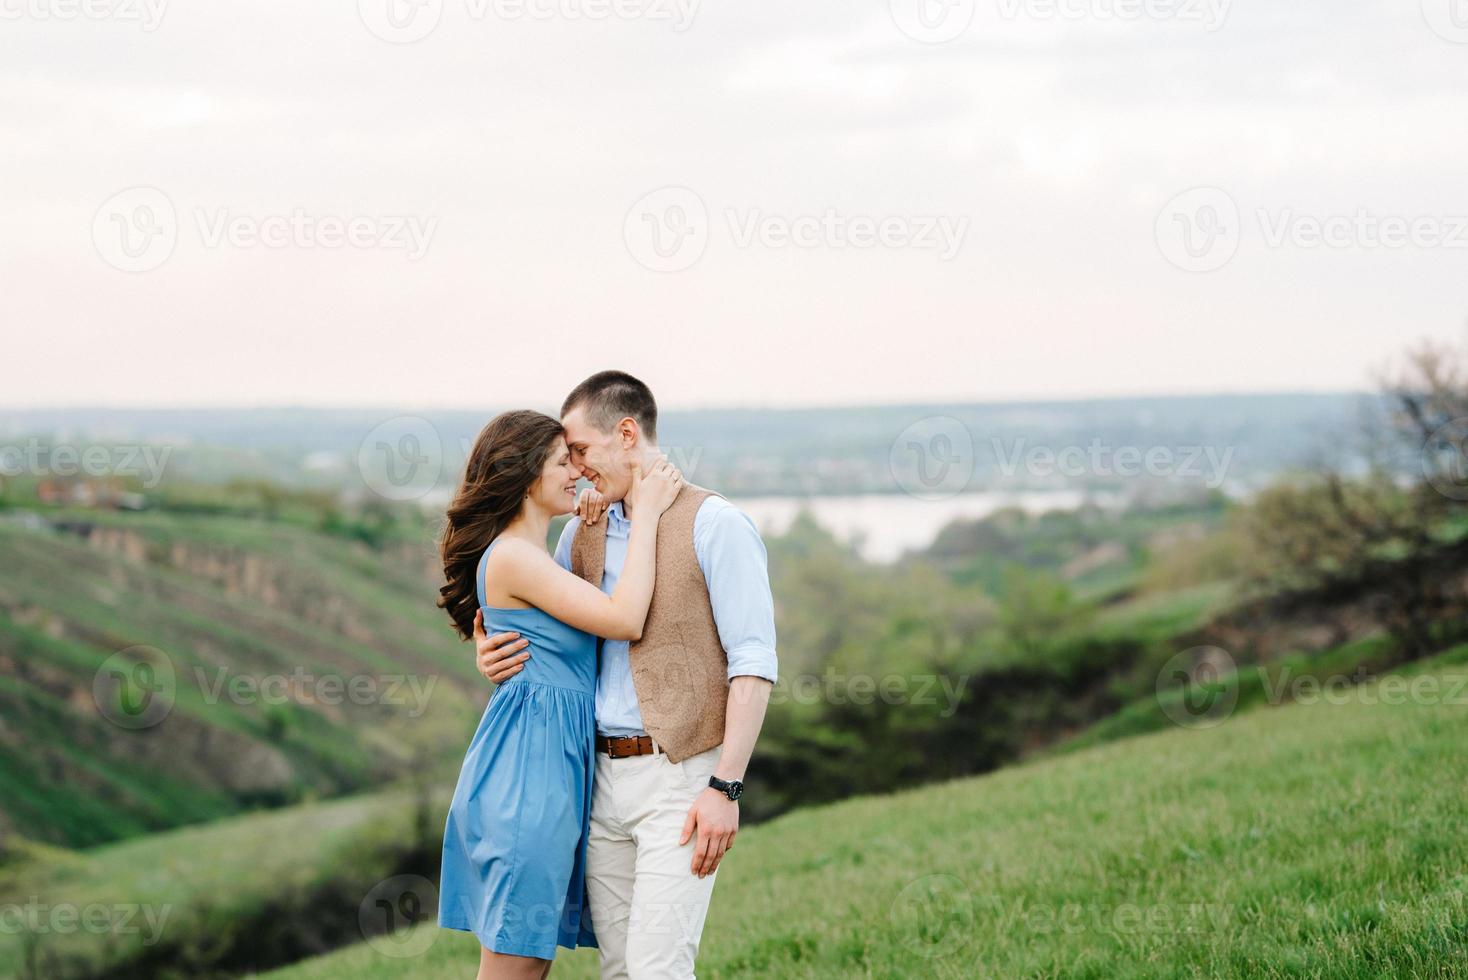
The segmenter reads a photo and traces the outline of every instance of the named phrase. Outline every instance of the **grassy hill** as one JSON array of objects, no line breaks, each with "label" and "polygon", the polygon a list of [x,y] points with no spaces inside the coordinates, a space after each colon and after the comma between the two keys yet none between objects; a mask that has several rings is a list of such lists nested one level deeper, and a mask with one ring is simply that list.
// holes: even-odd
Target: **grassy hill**
[{"label": "grassy hill", "polygon": [[[282,808],[149,835],[76,853],[51,849],[31,862],[0,866],[0,907],[8,911],[7,927],[0,930],[0,977],[61,980],[85,977],[191,978],[235,975],[252,964],[289,962],[359,940],[357,905],[378,879],[437,866],[447,790],[431,800],[398,790]],[[76,928],[54,914],[71,914],[102,914],[105,929]]]},{"label": "grassy hill", "polygon": [[[0,511],[0,724],[0,812],[22,838],[65,847],[86,847],[248,811],[361,792],[413,771],[455,763],[489,692],[434,604],[437,574],[428,527],[411,524],[389,535],[331,528],[303,500],[240,487],[174,496],[165,509],[139,514],[78,510]],[[782,693],[766,728],[764,775],[752,781],[751,820],[789,807],[986,770],[1012,760],[1024,747],[1091,721],[1109,702],[1085,695],[1122,669],[1147,674],[1143,653],[1204,616],[1212,604],[1179,595],[1106,610],[1110,625],[1089,645],[1008,669],[986,596],[976,584],[957,585],[919,562],[893,569],[859,562],[826,532],[809,523],[770,542],[784,676],[808,682],[831,675],[916,678],[939,673],[969,677],[1022,717],[1007,720],[983,697],[957,708],[940,701],[894,715],[882,704],[809,704]],[[852,782],[853,767],[830,752],[864,753],[862,734],[897,721],[922,731],[893,734],[910,749],[901,765],[861,767],[867,781]],[[167,712],[156,725],[135,729],[124,724],[123,699],[140,701],[156,681]],[[967,749],[936,757],[915,734]],[[1046,529],[1014,529],[1019,548]],[[1087,540],[1106,542],[1104,528]]]},{"label": "grassy hill", "polygon": [[[429,526],[410,523],[388,530],[328,522],[306,497],[252,486],[176,489],[161,510],[133,513],[82,510],[0,511],[0,751],[0,814],[22,838],[65,847],[87,847],[249,811],[362,792],[414,771],[456,764],[489,691],[434,604],[437,574]],[[1201,621],[1215,604],[1181,592],[1109,607],[1091,639],[1047,657],[1006,649],[980,586],[955,583],[920,561],[894,567],[867,565],[809,520],[770,543],[784,678],[806,685],[833,677],[893,677],[916,687],[933,674],[968,677],[987,696],[890,713],[884,703],[809,703],[782,690],[765,730],[763,774],[752,780],[751,821],[803,804],[986,771],[1111,709],[1105,691],[1116,673],[1129,670],[1149,685],[1149,650],[1160,657],[1170,636]],[[883,737],[908,747],[906,758],[857,770],[845,756],[863,756],[865,736],[894,723],[907,727]],[[139,700],[156,680],[168,711],[157,725],[136,729],[119,724],[124,698]],[[1030,544],[1048,534],[1046,526],[1010,528],[1019,550],[1057,557]],[[963,752],[934,753],[928,742],[964,745]],[[1109,543],[1105,527],[1088,536],[1091,548]],[[1192,512],[1168,517],[1178,526],[1196,522]],[[343,688],[367,684],[361,699]],[[124,677],[121,692],[101,683]],[[1119,684],[1123,700],[1139,693]]]},{"label": "grassy hill", "polygon": [[[1345,702],[1271,707],[1241,698],[1241,711],[1216,728],[1166,730],[1080,749],[976,778],[800,810],[745,831],[718,888],[699,973],[708,976],[1297,977],[1468,976],[1468,753],[1468,649],[1466,645],[1418,666],[1410,675],[1436,679],[1438,693],[1423,703],[1377,697],[1376,685],[1353,690]],[[297,961],[273,980],[343,980],[472,975],[477,950],[472,937],[431,929],[407,944],[383,936],[365,945],[359,914],[373,885],[399,874],[434,874],[444,800],[392,791],[235,817],[72,853],[46,850],[30,863],[0,867],[0,907],[137,910],[131,935],[85,930],[0,931],[0,976],[190,978],[235,975],[253,965]],[[593,977],[596,954],[581,950],[561,957],[556,976]],[[1124,728],[1104,728],[1093,738],[1124,735]]]},{"label": "grassy hill", "polygon": [[[252,809],[359,791],[396,778],[426,755],[445,758],[460,750],[489,692],[473,668],[471,650],[456,643],[434,604],[431,558],[423,545],[374,548],[306,527],[224,516],[50,512],[47,520],[0,521],[0,806],[21,836],[64,846],[87,846]],[[119,692],[105,683],[113,669],[126,679],[143,659],[156,671],[142,676],[168,711],[157,725],[134,730],[116,723]]]},{"label": "grassy hill", "polygon": [[[1211,504],[1089,528],[1077,545],[1060,547],[1066,515],[949,530],[1002,538],[1005,567],[869,566],[807,520],[770,542],[785,679],[761,737],[740,853],[723,874],[700,973],[711,976],[1451,976],[1465,949],[1468,844],[1461,845],[1466,704],[1266,706],[1279,677],[1381,672],[1393,661],[1380,634],[1243,666],[1237,715],[1217,730],[1179,731],[1154,693],[1162,666],[1235,600],[1213,552],[1219,508]],[[373,931],[358,916],[374,884],[401,874],[435,875],[444,793],[488,692],[432,602],[436,573],[424,526],[334,524],[290,501],[270,514],[200,506],[135,514],[67,511],[0,516],[0,977],[217,978],[291,962],[282,977],[472,975],[474,939],[431,930],[414,934],[423,955],[389,938],[331,953]],[[133,909],[167,915],[155,942],[99,930],[9,930],[4,915],[38,902],[46,909]],[[130,686],[119,693],[95,681],[144,663],[167,668],[166,715],[156,726],[128,730]],[[963,697],[892,704],[856,697],[855,678],[964,679]],[[378,684],[365,700],[324,697],[323,678]],[[1048,751],[1050,757],[989,775],[896,794],[914,783],[965,777]],[[593,976],[594,952],[566,955],[556,975]],[[1462,672],[1467,646],[1414,669]],[[820,698],[796,697],[790,680],[820,681]],[[275,679],[284,697],[266,697],[251,685]],[[860,792],[872,797],[817,807]]]},{"label": "grassy hill", "polygon": [[[1170,729],[939,786],[798,811],[742,833],[738,850],[721,874],[700,963],[701,977],[1222,977],[1468,977],[1468,685],[1468,647],[1460,647],[1412,672],[1437,678],[1438,696],[1396,704],[1368,684],[1344,702],[1257,708],[1209,729]],[[397,958],[363,945],[269,974],[270,980],[387,980],[426,976],[473,976],[477,952],[473,938],[442,932],[423,955]],[[562,955],[555,976],[595,977],[594,951]]]}]

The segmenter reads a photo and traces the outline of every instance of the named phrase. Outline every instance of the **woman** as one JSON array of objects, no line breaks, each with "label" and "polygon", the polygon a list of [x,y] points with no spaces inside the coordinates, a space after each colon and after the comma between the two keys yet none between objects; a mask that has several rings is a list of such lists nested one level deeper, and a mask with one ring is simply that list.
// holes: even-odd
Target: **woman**
[{"label": "woman", "polygon": [[573,509],[580,468],[572,462],[559,421],[535,411],[513,411],[496,417],[480,434],[468,462],[464,481],[449,509],[441,552],[446,578],[439,601],[464,639],[470,637],[481,611],[489,631],[515,631],[532,643],[537,656],[495,691],[468,750],[448,816],[443,853],[439,924],[475,933],[482,947],[478,978],[544,978],[559,946],[595,945],[586,900],[584,859],[592,795],[596,637],[638,640],[652,597],[657,520],[678,495],[682,477],[664,460],[633,481],[633,521],[625,568],[612,596],[561,568],[545,550],[550,520]]}]

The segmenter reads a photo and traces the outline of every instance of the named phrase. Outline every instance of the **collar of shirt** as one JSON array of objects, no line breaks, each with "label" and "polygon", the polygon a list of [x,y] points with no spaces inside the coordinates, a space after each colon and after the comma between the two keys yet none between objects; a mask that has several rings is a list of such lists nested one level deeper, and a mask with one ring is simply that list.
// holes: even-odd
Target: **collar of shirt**
[{"label": "collar of shirt", "polygon": [[623,505],[621,500],[611,504],[606,512],[606,517],[620,526],[624,526],[630,524],[630,520],[625,516]]}]

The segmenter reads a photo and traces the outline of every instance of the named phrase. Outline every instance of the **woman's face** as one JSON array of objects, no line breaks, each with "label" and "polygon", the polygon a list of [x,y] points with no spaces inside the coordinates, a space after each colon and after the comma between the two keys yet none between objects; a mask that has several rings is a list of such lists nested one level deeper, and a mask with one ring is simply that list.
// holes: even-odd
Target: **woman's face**
[{"label": "woman's face", "polygon": [[554,516],[571,512],[574,508],[576,496],[576,483],[581,474],[581,468],[573,462],[564,437],[557,437],[553,443],[539,478],[531,488],[531,495],[540,506]]}]

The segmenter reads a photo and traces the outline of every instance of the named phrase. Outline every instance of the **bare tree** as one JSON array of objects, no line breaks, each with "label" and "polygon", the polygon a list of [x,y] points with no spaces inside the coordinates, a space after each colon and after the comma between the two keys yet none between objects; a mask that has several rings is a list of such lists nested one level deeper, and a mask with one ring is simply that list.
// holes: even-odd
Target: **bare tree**
[{"label": "bare tree", "polygon": [[1362,425],[1354,473],[1337,464],[1319,466],[1310,475],[1282,482],[1262,493],[1243,518],[1249,549],[1249,567],[1255,583],[1270,592],[1311,593],[1326,601],[1363,600],[1376,620],[1398,639],[1403,658],[1418,657],[1463,633],[1464,570],[1468,565],[1468,378],[1463,359],[1447,348],[1423,343],[1409,351],[1401,368],[1381,379],[1381,396]]}]

